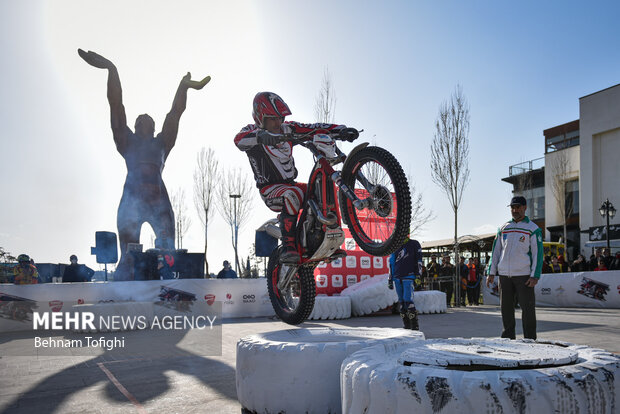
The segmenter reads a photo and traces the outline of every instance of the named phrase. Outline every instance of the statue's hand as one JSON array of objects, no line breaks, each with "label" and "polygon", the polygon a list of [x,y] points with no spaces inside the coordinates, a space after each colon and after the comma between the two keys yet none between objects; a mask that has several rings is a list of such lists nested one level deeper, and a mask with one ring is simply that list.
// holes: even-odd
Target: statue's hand
[{"label": "statue's hand", "polygon": [[115,66],[111,61],[100,55],[94,52],[90,51],[86,52],[82,49],[78,49],[78,53],[82,59],[86,61],[89,64],[95,67],[105,69],[109,69]]},{"label": "statue's hand", "polygon": [[198,90],[202,89],[211,79],[210,75],[206,77],[200,81],[195,81],[191,80],[191,74],[189,71],[182,79],[181,84],[187,87],[188,88],[190,88]]}]

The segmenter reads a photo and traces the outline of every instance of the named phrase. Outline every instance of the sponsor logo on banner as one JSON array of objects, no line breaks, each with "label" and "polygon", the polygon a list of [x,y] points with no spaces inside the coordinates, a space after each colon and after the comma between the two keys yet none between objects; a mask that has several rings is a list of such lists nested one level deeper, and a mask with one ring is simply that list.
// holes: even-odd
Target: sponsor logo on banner
[{"label": "sponsor logo on banner", "polygon": [[32,316],[34,309],[39,308],[36,302],[27,298],[12,295],[0,292],[0,317],[14,320],[26,323],[32,320]]},{"label": "sponsor logo on banner", "polygon": [[254,303],[256,302],[255,295],[253,294],[246,294],[244,295],[243,296],[243,303]]},{"label": "sponsor logo on banner", "polygon": [[552,291],[551,293],[551,288],[542,288],[541,290],[541,294],[544,295],[551,295]]},{"label": "sponsor logo on banner", "polygon": [[54,312],[58,312],[62,309],[63,303],[62,301],[58,300],[51,300],[53,301],[49,301],[49,305],[52,311]]},{"label": "sponsor logo on banner", "polygon": [[316,286],[320,288],[324,288],[327,287],[327,276],[325,275],[317,275],[315,281],[316,279]]},{"label": "sponsor logo on banner", "polygon": [[351,286],[357,283],[357,276],[355,275],[347,275],[347,277],[346,281],[347,287]]},{"label": "sponsor logo on banner", "polygon": [[556,291],[558,296],[563,294],[565,290],[561,285],[554,290]]},{"label": "sponsor logo on banner", "polygon": [[166,286],[161,286],[159,296],[158,294],[159,301],[155,304],[183,312],[191,312],[191,306],[197,299],[195,294],[178,289]]},{"label": "sponsor logo on banner", "polygon": [[596,300],[602,301],[606,301],[606,296],[609,290],[609,285],[594,280],[583,276],[580,288],[577,293]]},{"label": "sponsor logo on banner", "polygon": [[346,238],[345,241],[345,249],[348,250],[355,250],[356,246],[354,239],[350,238]]},{"label": "sponsor logo on banner", "polygon": [[620,285],[617,286],[618,292],[620,295]]},{"label": "sponsor logo on banner", "polygon": [[232,295],[229,293],[227,293],[226,296],[227,301],[224,301],[224,304],[231,305],[235,303],[232,299]]},{"label": "sponsor logo on banner", "polygon": [[78,304],[83,304],[85,303],[84,299],[79,298],[77,301]]},{"label": "sponsor logo on banner", "polygon": [[349,268],[356,268],[357,266],[357,261],[355,256],[347,256],[346,259],[346,267]]},{"label": "sponsor logo on banner", "polygon": [[317,267],[318,268],[326,268],[327,266],[328,265],[324,262],[320,262]]},{"label": "sponsor logo on banner", "polygon": [[332,275],[332,286],[337,288],[342,287],[343,287],[343,276],[341,275]]},{"label": "sponsor logo on banner", "polygon": [[376,269],[380,269],[384,267],[383,260],[383,258],[381,257],[373,257],[373,267]]},{"label": "sponsor logo on banner", "polygon": [[361,275],[360,280],[360,281],[364,281],[365,280],[370,279],[370,275]]},{"label": "sponsor logo on banner", "polygon": [[331,262],[331,266],[334,268],[341,268],[342,266],[342,258],[339,258]]},{"label": "sponsor logo on banner", "polygon": [[364,269],[370,269],[371,265],[371,258],[367,256],[364,256],[360,257],[360,267]]},{"label": "sponsor logo on banner", "polygon": [[205,300],[206,300],[208,305],[211,306],[215,301],[216,296],[213,294],[208,294],[206,295],[205,296]]}]

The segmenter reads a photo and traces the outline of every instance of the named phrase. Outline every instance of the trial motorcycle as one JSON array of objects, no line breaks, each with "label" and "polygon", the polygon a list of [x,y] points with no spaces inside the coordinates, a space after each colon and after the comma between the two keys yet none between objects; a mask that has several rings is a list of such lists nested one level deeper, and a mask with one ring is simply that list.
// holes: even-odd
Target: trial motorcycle
[{"label": "trial motorcycle", "polygon": [[[335,140],[341,139],[337,133],[315,130],[304,134],[280,134],[280,140],[305,147],[314,154],[315,163],[308,182],[307,191],[297,217],[296,228],[296,245],[301,258],[300,263],[293,265],[281,262],[279,257],[283,247],[276,248],[269,257],[267,280],[269,296],[276,314],[284,322],[294,325],[300,324],[310,316],[314,305],[316,292],[314,269],[321,262],[328,263],[346,256],[346,252],[340,249],[345,239],[342,222],[347,225],[354,240],[364,252],[377,256],[386,256],[397,250],[405,241],[409,233],[411,214],[410,191],[406,176],[401,166],[394,156],[385,149],[364,143],[357,146],[346,156],[336,145]],[[278,240],[282,237],[276,219],[272,219],[259,228]],[[339,172],[333,167],[342,163],[342,168]]]}]

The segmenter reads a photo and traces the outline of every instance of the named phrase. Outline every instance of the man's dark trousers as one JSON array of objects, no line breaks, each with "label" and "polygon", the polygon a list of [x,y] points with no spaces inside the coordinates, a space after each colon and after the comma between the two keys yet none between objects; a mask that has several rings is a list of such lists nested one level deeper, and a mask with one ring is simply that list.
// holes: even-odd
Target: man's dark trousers
[{"label": "man's dark trousers", "polygon": [[501,310],[503,326],[502,338],[506,338],[515,339],[515,299],[517,299],[522,310],[522,321],[524,338],[532,339],[536,340],[536,328],[535,297],[534,288],[524,285],[530,276],[517,276],[509,277],[500,275],[499,285]]}]

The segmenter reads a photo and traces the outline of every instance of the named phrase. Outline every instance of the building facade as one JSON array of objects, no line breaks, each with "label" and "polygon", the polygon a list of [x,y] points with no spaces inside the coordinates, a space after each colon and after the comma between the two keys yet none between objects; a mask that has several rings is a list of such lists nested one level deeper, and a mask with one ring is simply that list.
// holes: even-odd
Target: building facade
[{"label": "building facade", "polygon": [[[599,209],[606,199],[620,209],[620,84],[580,98],[580,119],[547,129],[543,133],[545,140],[545,157],[511,166],[508,177],[501,179],[513,185],[513,195],[523,195],[528,201],[528,215],[543,231],[546,241],[565,241],[570,260],[580,252],[589,257],[591,249],[585,244],[593,238],[607,236],[606,217],[601,216]],[[610,236],[620,239],[620,221],[618,216],[610,220]]]}]

